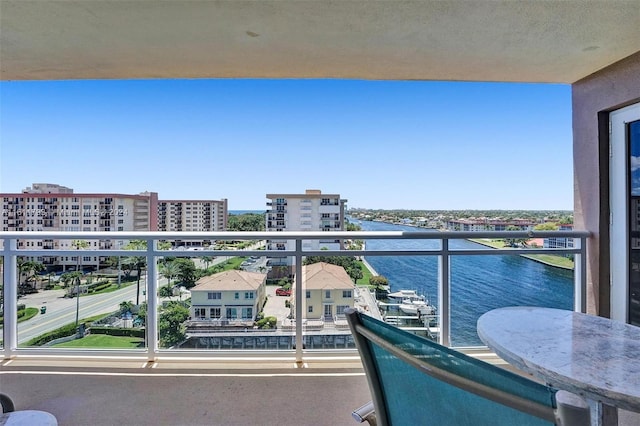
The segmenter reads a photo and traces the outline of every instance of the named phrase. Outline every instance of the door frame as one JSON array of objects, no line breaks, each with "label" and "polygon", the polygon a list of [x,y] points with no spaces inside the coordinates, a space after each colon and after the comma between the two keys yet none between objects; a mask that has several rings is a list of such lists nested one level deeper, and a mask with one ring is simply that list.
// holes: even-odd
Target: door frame
[{"label": "door frame", "polygon": [[609,205],[610,215],[609,221],[610,239],[609,251],[610,255],[610,318],[628,323],[629,311],[629,211],[628,196],[629,192],[627,163],[629,152],[627,141],[627,124],[640,119],[640,102],[611,112],[609,117],[610,149],[609,172],[609,181],[610,201]]}]

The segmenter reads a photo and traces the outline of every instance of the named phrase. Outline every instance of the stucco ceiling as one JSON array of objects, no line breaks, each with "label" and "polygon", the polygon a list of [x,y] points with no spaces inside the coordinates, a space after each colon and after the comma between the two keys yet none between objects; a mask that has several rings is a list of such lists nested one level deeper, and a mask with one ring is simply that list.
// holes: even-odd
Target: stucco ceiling
[{"label": "stucco ceiling", "polygon": [[58,1],[0,0],[0,76],[1,80],[173,78],[334,78],[550,82],[571,83],[640,50],[640,0],[550,1],[447,0],[441,1],[323,1],[264,0],[200,1],[108,1],[104,0]]}]

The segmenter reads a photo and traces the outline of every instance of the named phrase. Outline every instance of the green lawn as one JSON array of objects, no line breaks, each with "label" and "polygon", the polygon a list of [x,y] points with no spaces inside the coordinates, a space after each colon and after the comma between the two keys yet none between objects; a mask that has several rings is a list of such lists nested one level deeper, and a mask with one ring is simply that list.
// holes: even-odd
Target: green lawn
[{"label": "green lawn", "polygon": [[112,336],[100,334],[92,334],[80,339],[78,339],[55,345],[56,348],[114,348],[123,349],[142,348],[144,345],[144,339],[125,336]]},{"label": "green lawn", "polygon": [[369,280],[372,275],[373,275],[369,269],[365,266],[363,262],[359,261],[358,263],[359,263],[363,272],[363,278],[357,280],[356,284],[359,285],[369,285]]},{"label": "green lawn", "polygon": [[[574,269],[574,261],[564,256],[544,254],[534,254],[532,255],[520,255],[526,258],[543,263],[548,265],[565,269]],[[476,243],[495,248],[502,248],[506,245],[503,240],[477,239],[470,239],[468,240]]]}]

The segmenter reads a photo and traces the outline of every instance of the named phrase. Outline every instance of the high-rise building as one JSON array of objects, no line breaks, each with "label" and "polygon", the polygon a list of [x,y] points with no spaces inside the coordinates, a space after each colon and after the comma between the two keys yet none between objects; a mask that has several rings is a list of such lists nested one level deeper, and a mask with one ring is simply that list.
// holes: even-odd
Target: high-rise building
[{"label": "high-rise building", "polygon": [[[227,199],[220,200],[161,200],[158,204],[158,226],[160,231],[184,231],[197,232],[220,231],[226,230],[228,218],[228,209]],[[175,241],[175,245],[194,245],[198,246],[211,242],[208,240],[187,240],[185,241]]]},{"label": "high-rise building", "polygon": [[[227,200],[181,200],[159,201],[157,192],[144,192],[136,195],[111,193],[74,193],[73,189],[56,184],[36,183],[19,193],[0,193],[2,212],[2,231],[81,231],[85,232],[104,231],[220,231],[226,230],[227,218]],[[84,255],[81,260],[74,256],[39,256],[33,259],[41,262],[50,269],[74,269],[78,267],[97,269],[104,263],[104,258]],[[53,249],[62,250],[74,248],[72,240],[45,239],[41,240],[18,241],[18,247],[28,249]],[[126,245],[129,241],[122,240],[104,239],[102,240],[87,240],[90,249],[118,249]],[[191,241],[190,244],[203,244]]]},{"label": "high-rise building", "polygon": [[[337,231],[344,230],[346,199],[342,199],[339,194],[324,194],[319,190],[306,190],[304,194],[267,194],[266,198],[271,200],[267,202],[266,223],[266,231],[276,232],[281,231]],[[317,240],[303,240],[303,250],[319,250],[323,249],[332,250],[342,248],[343,242],[337,239],[329,238]],[[267,250],[291,250],[295,248],[294,240],[278,239],[274,238],[268,241]],[[286,257],[270,259],[270,265],[275,266],[293,265],[292,260]]]}]

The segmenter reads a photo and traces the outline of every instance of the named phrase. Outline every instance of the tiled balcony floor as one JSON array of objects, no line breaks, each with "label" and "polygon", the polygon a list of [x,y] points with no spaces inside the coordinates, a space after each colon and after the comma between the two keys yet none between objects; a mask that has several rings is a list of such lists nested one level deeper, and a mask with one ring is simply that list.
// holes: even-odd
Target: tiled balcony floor
[{"label": "tiled balcony floor", "polygon": [[[220,363],[183,361],[161,361],[152,367],[139,361],[99,362],[93,361],[46,360],[20,359],[3,363],[0,372],[0,391],[11,396],[18,409],[37,409],[53,413],[61,426],[144,425],[277,425],[281,426],[328,425],[356,425],[350,415],[352,410],[370,400],[366,379],[357,364],[351,361],[340,363],[319,362],[302,369],[276,362],[261,362],[241,367],[238,362]],[[619,426],[636,426],[640,424],[640,414],[620,411]]]},{"label": "tiled balcony floor", "polygon": [[38,366],[33,362],[16,361],[2,367],[0,378],[0,391],[11,396],[18,409],[36,409],[50,412],[56,416],[61,426],[70,425],[276,425],[356,425],[351,418],[351,411],[370,400],[366,379],[361,370],[353,368],[293,368],[232,370],[224,369],[188,368],[184,365],[148,368],[120,365],[106,368],[85,363],[72,367],[60,365]]}]

